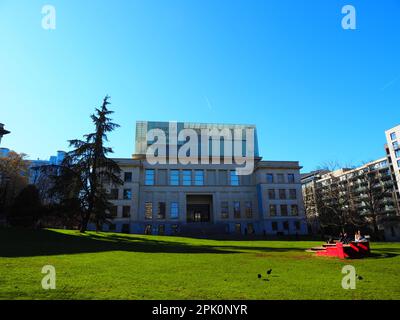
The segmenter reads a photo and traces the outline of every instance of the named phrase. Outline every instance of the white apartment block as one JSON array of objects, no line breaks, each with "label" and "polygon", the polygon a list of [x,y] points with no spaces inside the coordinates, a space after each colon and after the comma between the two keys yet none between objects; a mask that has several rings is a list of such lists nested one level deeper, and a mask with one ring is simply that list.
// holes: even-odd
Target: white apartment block
[{"label": "white apartment block", "polygon": [[389,162],[390,168],[396,182],[396,186],[397,196],[400,202],[400,195],[399,191],[400,185],[400,125],[397,126],[386,131],[385,132],[387,143],[385,146],[386,148],[387,157]]}]

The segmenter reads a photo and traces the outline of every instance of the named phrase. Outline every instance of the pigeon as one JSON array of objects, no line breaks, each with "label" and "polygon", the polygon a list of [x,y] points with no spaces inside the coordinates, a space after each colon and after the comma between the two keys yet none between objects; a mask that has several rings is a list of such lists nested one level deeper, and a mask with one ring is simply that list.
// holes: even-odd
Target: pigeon
[{"label": "pigeon", "polygon": [[272,269],[268,269],[270,270],[267,270],[267,275],[270,275],[272,271]]},{"label": "pigeon", "polygon": [[258,278],[260,279],[262,277],[261,274],[258,274]]},{"label": "pigeon", "polygon": [[363,277],[359,275],[358,276],[358,280],[363,280]]}]

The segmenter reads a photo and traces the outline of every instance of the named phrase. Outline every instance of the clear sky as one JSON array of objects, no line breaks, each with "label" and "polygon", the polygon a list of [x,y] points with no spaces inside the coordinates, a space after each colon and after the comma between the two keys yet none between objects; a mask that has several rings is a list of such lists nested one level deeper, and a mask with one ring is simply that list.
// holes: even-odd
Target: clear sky
[{"label": "clear sky", "polygon": [[[275,0],[145,0],[139,1],[81,0],[0,0],[0,119],[12,133],[4,138],[1,146],[27,153],[30,158],[47,158],[58,150],[67,150],[67,141],[92,131],[89,115],[107,93],[112,97],[112,108],[116,111],[114,120],[122,126],[109,137],[116,157],[130,157],[134,150],[134,128],[136,120],[247,123],[257,125],[261,155],[267,160],[299,160],[305,171],[331,160],[356,164],[384,156],[385,130],[400,123],[400,0]],[[356,8],[357,30],[345,30],[341,28],[342,6],[350,4]],[[56,30],[43,30],[41,9],[47,3],[56,7]]]}]

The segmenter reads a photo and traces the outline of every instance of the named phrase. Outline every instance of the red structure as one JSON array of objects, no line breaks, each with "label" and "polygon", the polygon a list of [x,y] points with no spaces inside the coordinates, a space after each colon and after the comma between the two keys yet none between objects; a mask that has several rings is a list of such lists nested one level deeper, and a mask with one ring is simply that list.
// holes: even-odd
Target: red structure
[{"label": "red structure", "polygon": [[317,256],[327,256],[338,257],[342,259],[348,258],[353,259],[362,258],[368,256],[370,253],[370,249],[369,242],[352,242],[348,244],[344,244],[340,242],[333,244],[325,244],[321,247],[316,247],[311,249],[310,252],[315,252]]}]

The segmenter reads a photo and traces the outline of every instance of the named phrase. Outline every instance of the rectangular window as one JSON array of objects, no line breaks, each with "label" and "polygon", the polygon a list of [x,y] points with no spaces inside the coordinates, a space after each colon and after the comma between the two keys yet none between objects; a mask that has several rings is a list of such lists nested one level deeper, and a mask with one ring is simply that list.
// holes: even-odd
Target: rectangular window
[{"label": "rectangular window", "polygon": [[235,225],[235,231],[237,234],[241,234],[241,225],[242,224],[238,223],[236,224]]},{"label": "rectangular window", "polygon": [[268,174],[266,175],[267,179],[267,183],[269,184],[274,183],[274,178],[273,174]]},{"label": "rectangular window", "polygon": [[284,189],[279,189],[279,199],[286,199],[286,190]]},{"label": "rectangular window", "polygon": [[222,201],[221,204],[221,219],[228,219],[229,217],[229,205],[227,201]]},{"label": "rectangular window", "polygon": [[190,170],[183,170],[183,185],[186,186],[190,186],[192,183],[192,171]]},{"label": "rectangular window", "polygon": [[158,205],[158,213],[157,218],[160,219],[165,219],[166,217],[166,206],[165,202],[159,202]]},{"label": "rectangular window", "polygon": [[171,202],[170,207],[170,216],[172,219],[176,219],[179,218],[179,211],[178,202]]},{"label": "rectangular window", "polygon": [[145,205],[145,219],[151,220],[153,215],[153,203],[151,202],[146,202]]},{"label": "rectangular window", "polygon": [[132,194],[131,189],[124,189],[123,192],[123,199],[126,200],[131,200],[132,198]]},{"label": "rectangular window", "polygon": [[290,189],[289,192],[289,198],[291,199],[295,199],[297,198],[297,194],[296,189]]},{"label": "rectangular window", "polygon": [[397,160],[397,164],[400,169],[400,160]]},{"label": "rectangular window", "polygon": [[123,217],[125,218],[130,217],[130,213],[131,207],[129,206],[123,206]]},{"label": "rectangular window", "polygon": [[170,185],[177,186],[179,185],[179,170],[170,170]]},{"label": "rectangular window", "polygon": [[234,217],[235,219],[239,219],[241,218],[240,201],[235,201],[233,202],[234,208]]},{"label": "rectangular window", "polygon": [[132,180],[132,173],[130,172],[125,172],[124,175],[124,182],[131,182]]},{"label": "rectangular window", "polygon": [[394,142],[393,142],[392,146],[393,144],[393,149],[396,150],[400,149],[399,148],[398,142],[396,141]]},{"label": "rectangular window", "polygon": [[280,205],[280,210],[281,216],[287,216],[288,214],[288,206],[286,205]]},{"label": "rectangular window", "polygon": [[284,183],[284,174],[277,174],[277,182],[280,183]]},{"label": "rectangular window", "polygon": [[295,221],[294,224],[294,226],[296,230],[300,230],[300,222],[299,221]]},{"label": "rectangular window", "polygon": [[295,183],[295,178],[294,174],[288,174],[288,183]]},{"label": "rectangular window", "polygon": [[252,202],[250,201],[246,201],[245,204],[245,214],[246,218],[252,218],[253,214],[252,206]]},{"label": "rectangular window", "polygon": [[270,216],[276,216],[277,214],[277,209],[276,205],[272,204],[270,205],[269,206],[269,210]]},{"label": "rectangular window", "polygon": [[273,222],[271,223],[272,229],[273,231],[277,231],[278,230],[278,226],[277,222]]},{"label": "rectangular window", "polygon": [[396,138],[396,133],[394,132],[393,131],[390,135],[392,141],[395,140],[396,140],[397,136]]},{"label": "rectangular window", "polygon": [[109,227],[109,231],[115,231],[116,229],[116,224],[110,224]]},{"label": "rectangular window", "polygon": [[248,234],[254,234],[254,227],[253,223],[248,223],[247,226],[247,230]]},{"label": "rectangular window", "polygon": [[146,169],[145,174],[145,185],[154,185],[155,181],[154,182],[155,178],[154,180],[155,174],[155,170],[153,169]]},{"label": "rectangular window", "polygon": [[110,190],[109,199],[112,200],[117,200],[119,196],[119,190],[117,189],[112,189]]},{"label": "rectangular window", "polygon": [[195,184],[196,186],[200,186],[204,185],[204,171],[202,170],[195,170]]},{"label": "rectangular window", "polygon": [[110,210],[110,213],[111,217],[117,217],[118,213],[118,206],[112,206]]},{"label": "rectangular window", "polygon": [[237,175],[235,170],[231,170],[230,173],[230,180],[231,186],[239,186],[239,176]]},{"label": "rectangular window", "polygon": [[395,152],[395,156],[396,158],[400,158],[400,150],[396,150]]},{"label": "rectangular window", "polygon": [[289,225],[288,221],[284,221],[283,224],[283,229],[287,231],[289,230]]},{"label": "rectangular window", "polygon": [[298,206],[297,204],[293,204],[292,206],[291,204],[291,215],[293,216],[297,216],[298,214]]},{"label": "rectangular window", "polygon": [[272,199],[276,199],[275,189],[269,189],[268,192],[268,198],[274,200]]}]

